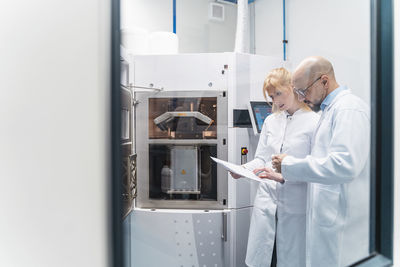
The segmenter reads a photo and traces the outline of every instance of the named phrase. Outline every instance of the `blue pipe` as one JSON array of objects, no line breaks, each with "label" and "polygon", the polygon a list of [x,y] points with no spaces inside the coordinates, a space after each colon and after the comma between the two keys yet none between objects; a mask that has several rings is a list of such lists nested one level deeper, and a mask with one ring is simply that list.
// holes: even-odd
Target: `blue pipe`
[{"label": "blue pipe", "polygon": [[287,44],[286,35],[286,15],[285,8],[286,10],[285,5],[285,0],[283,0],[283,58],[285,62],[286,60],[286,42]]},{"label": "blue pipe", "polygon": [[177,34],[176,33],[176,0],[173,0],[173,33]]}]

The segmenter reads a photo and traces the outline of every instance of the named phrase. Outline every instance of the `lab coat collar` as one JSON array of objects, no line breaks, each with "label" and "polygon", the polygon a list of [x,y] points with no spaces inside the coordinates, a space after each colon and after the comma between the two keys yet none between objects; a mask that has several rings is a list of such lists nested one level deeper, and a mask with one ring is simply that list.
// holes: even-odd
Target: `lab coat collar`
[{"label": "lab coat collar", "polygon": [[316,128],[314,132],[314,135],[312,139],[312,143],[311,147],[313,147],[314,146],[315,136],[320,127],[321,124],[324,119],[325,116],[328,111],[332,108],[333,104],[337,102],[341,97],[345,95],[350,94],[350,90],[341,90],[336,96],[322,112],[320,119]]},{"label": "lab coat collar", "polygon": [[335,103],[343,96],[349,94],[350,94],[350,90],[349,89],[348,91],[346,86],[346,90],[341,90],[329,104],[330,105],[326,106],[323,112],[324,113],[330,110],[330,109],[333,105]]},{"label": "lab coat collar", "polygon": [[293,116],[292,117],[305,112],[307,111],[302,108],[299,108],[299,109],[295,111],[292,115],[290,114],[289,114],[286,110],[282,113],[287,117]]},{"label": "lab coat collar", "polygon": [[320,106],[321,110],[324,111],[326,107],[328,107],[336,97],[339,93],[345,90],[347,90],[347,86],[340,86],[334,90],[329,94],[326,97],[323,101]]}]

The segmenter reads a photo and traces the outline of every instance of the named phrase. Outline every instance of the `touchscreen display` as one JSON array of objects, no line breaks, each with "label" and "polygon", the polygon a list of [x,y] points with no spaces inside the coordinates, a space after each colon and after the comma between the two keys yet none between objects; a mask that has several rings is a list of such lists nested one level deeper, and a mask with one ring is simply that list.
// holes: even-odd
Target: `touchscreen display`
[{"label": "touchscreen display", "polygon": [[265,118],[271,114],[272,114],[272,107],[266,102],[251,102],[250,101],[253,114],[257,129],[257,132],[260,133],[262,129],[262,128]]}]

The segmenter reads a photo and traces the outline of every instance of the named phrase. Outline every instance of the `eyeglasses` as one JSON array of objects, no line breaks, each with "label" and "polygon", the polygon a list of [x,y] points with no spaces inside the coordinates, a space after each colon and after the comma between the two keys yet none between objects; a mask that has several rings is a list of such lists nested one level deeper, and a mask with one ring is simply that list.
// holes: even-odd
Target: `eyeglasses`
[{"label": "eyeglasses", "polygon": [[322,75],[320,77],[315,80],[308,86],[304,89],[298,89],[294,88],[294,90],[300,97],[305,98],[306,96],[306,91],[314,85],[317,81],[321,79]]}]

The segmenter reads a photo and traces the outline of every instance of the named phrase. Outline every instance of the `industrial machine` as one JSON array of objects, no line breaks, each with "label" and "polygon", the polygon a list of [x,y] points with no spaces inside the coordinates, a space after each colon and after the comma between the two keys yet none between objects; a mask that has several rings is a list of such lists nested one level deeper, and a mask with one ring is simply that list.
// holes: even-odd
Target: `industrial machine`
[{"label": "industrial machine", "polygon": [[133,210],[128,216],[130,266],[244,266],[252,204],[258,184],[242,179],[234,180],[226,171],[211,160],[211,156],[239,164],[252,159],[255,152],[258,141],[252,126],[260,123],[259,113],[253,115],[251,120],[248,108],[250,101],[264,102],[262,91],[263,80],[269,70],[280,66],[281,62],[275,58],[245,54],[231,53],[211,53],[209,54],[191,54],[135,56],[130,59],[129,78],[129,87],[133,93],[134,117],[134,147],[132,152],[137,155],[136,161],[137,171],[137,196]]}]

